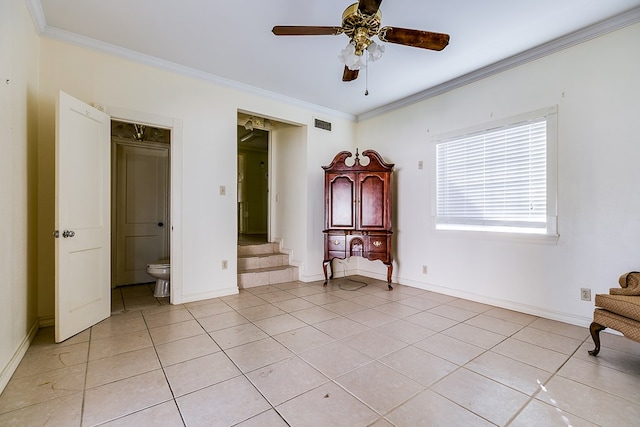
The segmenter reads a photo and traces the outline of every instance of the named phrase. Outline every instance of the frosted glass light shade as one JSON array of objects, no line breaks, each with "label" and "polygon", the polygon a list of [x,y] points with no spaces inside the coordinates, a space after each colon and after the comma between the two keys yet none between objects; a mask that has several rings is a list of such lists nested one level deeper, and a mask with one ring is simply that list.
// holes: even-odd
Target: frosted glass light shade
[{"label": "frosted glass light shade", "polygon": [[[340,54],[338,57],[341,63],[345,64],[349,70],[358,70],[366,68],[366,63],[364,55],[356,55],[355,43],[349,42],[345,48],[341,50]],[[368,56],[368,61],[375,61],[381,58],[385,50],[385,46],[374,43],[372,40],[367,48]]]},{"label": "frosted glass light shade", "polygon": [[377,44],[374,42],[372,40],[367,49],[369,56],[368,60],[373,62],[381,58],[385,50],[385,46]]}]

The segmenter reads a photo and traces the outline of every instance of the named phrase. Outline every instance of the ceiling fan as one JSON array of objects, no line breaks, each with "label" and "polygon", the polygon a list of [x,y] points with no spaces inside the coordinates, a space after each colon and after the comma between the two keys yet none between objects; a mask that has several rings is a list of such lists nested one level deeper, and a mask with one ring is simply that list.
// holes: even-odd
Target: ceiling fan
[{"label": "ceiling fan", "polygon": [[381,12],[379,8],[382,0],[358,0],[360,1],[346,8],[342,17],[342,26],[274,26],[272,32],[277,36],[324,35],[338,35],[344,33],[350,38],[349,44],[341,53],[340,58],[345,64],[342,81],[352,81],[358,77],[359,69],[364,67],[363,56],[365,50],[369,52],[368,60],[377,60],[384,51],[384,46],[379,46],[370,39],[377,35],[380,41],[439,51],[448,45],[450,36],[446,34],[410,29],[386,26],[381,28]]}]

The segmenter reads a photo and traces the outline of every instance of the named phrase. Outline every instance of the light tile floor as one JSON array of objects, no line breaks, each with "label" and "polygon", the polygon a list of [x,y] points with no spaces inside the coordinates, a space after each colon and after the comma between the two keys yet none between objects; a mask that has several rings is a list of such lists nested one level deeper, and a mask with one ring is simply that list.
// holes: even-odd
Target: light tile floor
[{"label": "light tile floor", "polygon": [[597,359],[586,354],[593,346],[587,329],[397,284],[390,293],[384,282],[360,277],[333,280],[330,284],[294,282],[245,290],[238,295],[174,306],[152,296],[152,285],[117,288],[113,293],[112,317],[60,344],[54,344],[52,328],[43,328],[38,334],[0,398],[0,425],[94,426],[342,426],[628,426],[640,424],[640,345],[619,336],[602,333],[603,348]]}]

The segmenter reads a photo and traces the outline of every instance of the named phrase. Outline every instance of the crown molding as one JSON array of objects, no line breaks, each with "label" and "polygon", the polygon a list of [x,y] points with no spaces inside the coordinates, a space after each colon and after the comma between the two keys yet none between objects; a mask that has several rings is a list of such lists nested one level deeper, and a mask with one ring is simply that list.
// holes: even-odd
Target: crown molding
[{"label": "crown molding", "polygon": [[38,34],[42,35],[46,26],[46,21],[40,0],[25,0],[28,9],[30,13],[35,27]]},{"label": "crown molding", "polygon": [[84,36],[56,28],[46,26],[42,35],[81,47],[90,49],[117,56],[128,60],[185,76],[194,78],[211,83],[287,104],[296,106],[317,112],[352,121],[356,120],[357,116],[326,108],[273,92],[245,84],[218,76],[176,63],[100,41]]},{"label": "crown molding", "polygon": [[68,43],[77,46],[94,50],[113,55],[156,68],[205,81],[214,84],[222,86],[290,105],[296,106],[319,113],[355,122],[357,116],[310,103],[228,79],[208,73],[189,67],[107,43],[71,32],[48,26],[44,14],[40,0],[26,0],[27,5],[36,29],[40,35]]},{"label": "crown molding", "polygon": [[368,119],[414,104],[497,74],[620,29],[640,22],[640,6],[613,17],[500,61],[399,100],[358,115],[349,114],[310,103],[221,77],[168,61],[73,33],[48,26],[40,0],[25,0],[37,31],[41,35],[69,43],[81,47],[92,49],[124,58],[132,61],[241,91],[276,101],[356,122]]},{"label": "crown molding", "polygon": [[640,6],[626,12],[546,43],[529,50],[451,80],[423,91],[356,116],[356,121],[361,121],[414,104],[497,74],[513,68],[585,42],[603,35],[640,22]]}]

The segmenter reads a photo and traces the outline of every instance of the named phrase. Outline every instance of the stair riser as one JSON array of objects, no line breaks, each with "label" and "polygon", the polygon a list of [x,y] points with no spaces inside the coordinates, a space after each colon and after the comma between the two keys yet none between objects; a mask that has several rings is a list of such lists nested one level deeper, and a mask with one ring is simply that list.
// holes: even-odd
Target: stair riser
[{"label": "stair riser", "polygon": [[[299,280],[298,268],[294,266],[289,266],[289,256],[279,252],[280,247],[278,243],[266,243],[266,244],[238,246],[238,287],[242,289],[254,287],[289,282]],[[258,271],[262,269],[268,269],[265,271]]]},{"label": "stair riser", "polygon": [[279,253],[279,243],[265,243],[267,244],[254,245],[238,246],[238,256],[257,255],[274,254]]},{"label": "stair riser", "polygon": [[283,254],[275,254],[273,255],[264,256],[246,257],[242,257],[238,258],[238,272],[242,272],[253,269],[278,266],[283,266],[288,265],[289,259],[287,255]]},{"label": "stair riser", "polygon": [[252,273],[250,272],[238,273],[238,285],[240,289],[244,289],[261,286],[289,282],[298,280],[298,268],[294,266],[289,266],[289,267],[273,271],[257,272]]}]

